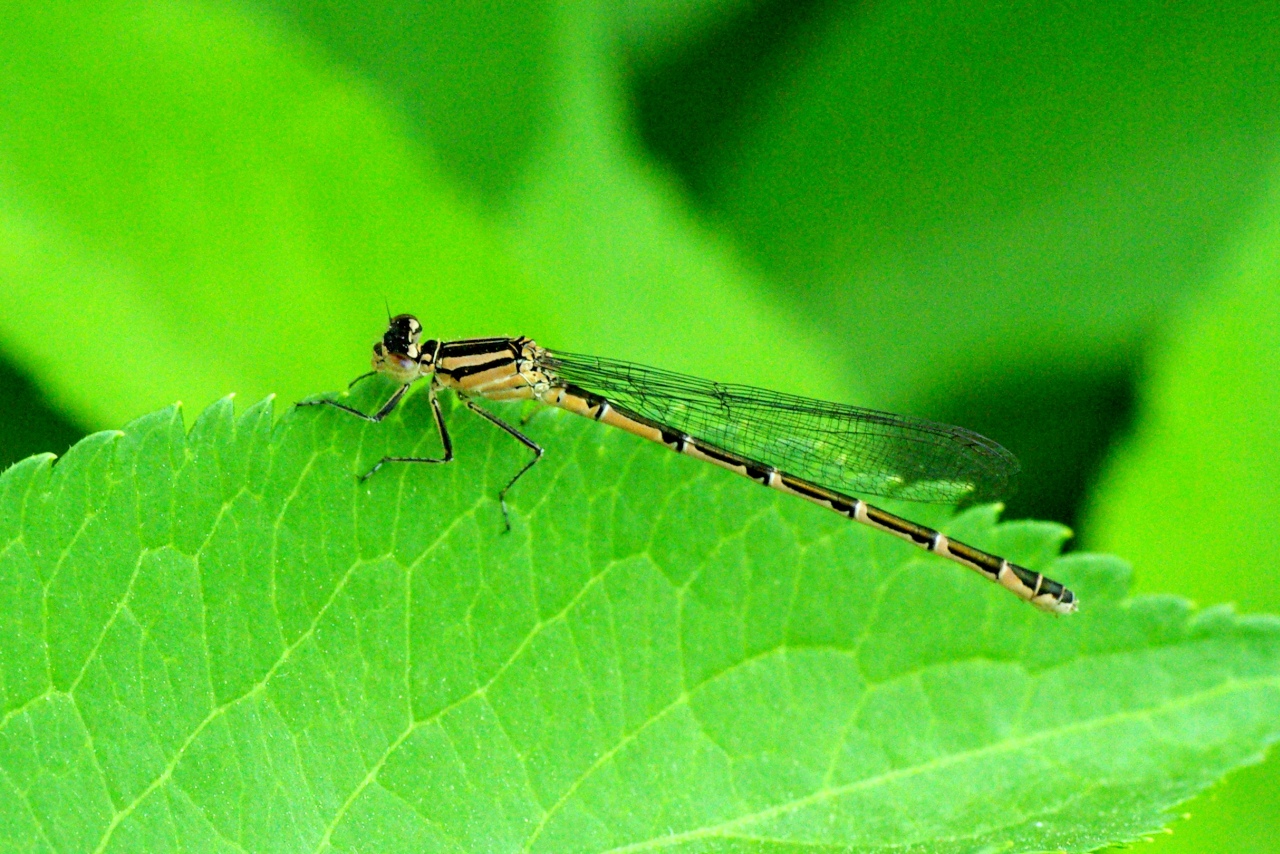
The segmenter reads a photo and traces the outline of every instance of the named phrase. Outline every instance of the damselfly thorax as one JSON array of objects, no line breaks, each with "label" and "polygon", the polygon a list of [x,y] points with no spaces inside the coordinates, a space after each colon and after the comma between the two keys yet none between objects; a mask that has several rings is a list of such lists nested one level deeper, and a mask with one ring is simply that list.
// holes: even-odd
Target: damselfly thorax
[{"label": "damselfly thorax", "polygon": [[935,422],[733,384],[718,383],[622,361],[549,350],[526,338],[481,338],[447,342],[421,339],[421,324],[409,314],[391,318],[386,333],[373,349],[372,371],[356,379],[383,372],[401,384],[378,411],[370,415],[332,399],[305,401],[301,405],[328,405],[375,423],[391,412],[416,380],[429,377],[429,399],[444,451],[441,457],[385,457],[361,478],[368,478],[389,462],[442,464],[453,460],[453,447],[435,395],[443,388],[456,392],[467,407],[525,445],[534,455],[497,494],[509,530],[506,494],[539,460],[544,449],[517,428],[475,404],[474,398],[502,401],[535,400],[604,423],[748,477],[760,484],[807,500],[975,570],[1043,610],[1068,614],[1077,608],[1074,594],[1055,580],[864,502],[853,493],[946,504],[999,499],[1008,491],[1019,467],[1013,455],[996,443],[968,430]]}]

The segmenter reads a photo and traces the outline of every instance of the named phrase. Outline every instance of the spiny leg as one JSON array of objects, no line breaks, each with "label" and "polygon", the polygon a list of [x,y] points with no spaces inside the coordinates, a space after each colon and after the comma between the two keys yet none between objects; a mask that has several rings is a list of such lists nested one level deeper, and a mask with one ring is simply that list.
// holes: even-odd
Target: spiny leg
[{"label": "spiny leg", "polygon": [[[359,478],[362,482],[366,480],[379,470],[385,464],[391,462],[428,463],[447,463],[453,460],[454,456],[451,439],[444,422],[435,389],[430,387],[428,393],[433,415],[444,450],[444,456],[440,458],[431,458],[388,456],[383,458],[367,472]],[[384,416],[385,412],[378,413]]]},{"label": "spiny leg", "polygon": [[[384,419],[397,405],[408,389],[410,384],[403,384],[395,391],[384,405],[375,413],[371,415],[363,412],[352,407],[327,398],[298,402],[295,406],[329,405],[367,421],[377,423]],[[367,375],[363,375],[353,382],[355,382]]]},{"label": "spiny leg", "polygon": [[[511,528],[505,497],[512,486],[541,459],[544,449],[515,428],[478,406],[471,399],[463,398],[464,405],[511,435],[534,452],[535,456],[511,478],[499,493],[499,500],[504,519],[505,528],[509,532]],[[429,389],[429,398],[434,418],[444,450],[444,456],[439,458],[388,456],[383,458],[358,479],[362,482],[370,477],[384,465],[391,462],[426,463],[449,463],[454,457],[452,442],[443,418],[434,386]],[[409,388],[409,384],[403,384],[377,412],[371,415],[330,399],[324,399],[298,402],[298,406],[329,405],[370,422],[379,423],[394,409]],[[356,378],[352,384],[364,378],[367,374]]]},{"label": "spiny leg", "polygon": [[356,385],[356,384],[365,379],[376,375],[378,371],[369,371],[357,377],[350,382],[348,386],[348,391]]},{"label": "spiny leg", "polygon": [[508,433],[534,452],[535,456],[513,476],[499,493],[499,500],[507,533],[511,530],[507,505],[505,499],[506,494],[515,483],[538,462],[543,454],[544,449],[514,427],[475,404],[472,400],[464,398],[463,401],[467,407]]}]

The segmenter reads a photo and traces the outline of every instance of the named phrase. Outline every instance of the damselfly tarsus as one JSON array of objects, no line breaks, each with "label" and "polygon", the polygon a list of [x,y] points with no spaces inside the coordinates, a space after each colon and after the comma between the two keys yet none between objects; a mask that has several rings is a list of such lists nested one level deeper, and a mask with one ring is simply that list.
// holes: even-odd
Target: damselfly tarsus
[{"label": "damselfly tarsus", "polygon": [[1034,571],[873,506],[849,492],[947,504],[1000,498],[1019,468],[1015,457],[998,444],[968,430],[939,423],[733,384],[717,383],[616,360],[548,350],[527,338],[491,338],[451,341],[421,340],[421,324],[411,315],[398,315],[373,349],[372,370],[352,383],[381,372],[401,383],[382,407],[371,415],[331,399],[304,401],[301,405],[328,405],[375,423],[391,413],[415,380],[429,378],[429,400],[444,452],[440,458],[386,456],[362,477],[367,478],[390,462],[447,463],[453,459],[452,443],[437,400],[438,390],[453,389],[468,407],[524,444],[534,455],[498,493],[503,513],[507,519],[506,493],[541,458],[543,448],[519,430],[474,403],[474,396],[497,401],[535,400],[610,425],[751,478],[761,484],[810,501],[969,567],[1047,612],[1070,613],[1076,609],[1076,596],[1061,584]]}]

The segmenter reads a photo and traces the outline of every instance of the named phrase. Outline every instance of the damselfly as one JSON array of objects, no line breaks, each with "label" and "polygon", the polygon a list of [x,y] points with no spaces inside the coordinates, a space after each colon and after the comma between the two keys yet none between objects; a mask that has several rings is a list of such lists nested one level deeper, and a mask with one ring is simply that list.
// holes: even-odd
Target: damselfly
[{"label": "damselfly", "polygon": [[393,410],[416,379],[430,378],[428,395],[444,452],[439,458],[386,456],[362,477],[365,479],[390,462],[447,463],[453,459],[452,443],[437,400],[437,391],[451,388],[469,408],[524,444],[534,455],[498,493],[505,519],[507,491],[539,461],[544,449],[518,429],[475,404],[474,396],[496,401],[536,400],[621,429],[676,451],[727,468],[761,484],[810,501],[969,567],[1047,612],[1070,613],[1076,609],[1075,594],[1053,579],[876,507],[849,493],[949,504],[1000,498],[1019,469],[1015,457],[999,445],[971,431],[930,421],[738,385],[713,382],[617,360],[548,350],[527,338],[489,338],[452,341],[421,340],[421,324],[411,315],[398,315],[373,349],[372,370],[351,383],[382,372],[401,384],[380,409],[371,415],[331,399],[304,401],[302,405],[329,405],[369,421],[379,422]]}]

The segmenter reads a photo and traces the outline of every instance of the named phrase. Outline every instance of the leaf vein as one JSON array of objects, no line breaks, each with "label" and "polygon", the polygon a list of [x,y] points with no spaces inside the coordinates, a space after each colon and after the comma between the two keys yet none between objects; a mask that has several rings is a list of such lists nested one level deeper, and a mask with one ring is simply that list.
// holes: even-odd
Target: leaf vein
[{"label": "leaf vein", "polygon": [[1266,687],[1280,687],[1280,676],[1247,680],[1228,679],[1219,685],[1144,709],[1121,712],[1038,731],[1032,734],[990,743],[980,747],[935,758],[919,764],[896,769],[836,787],[820,789],[808,795],[715,825],[610,849],[604,854],[618,854],[662,848],[686,842],[715,836],[722,831],[731,830],[788,814],[809,806],[858,791],[866,790],[987,756],[1022,750],[1065,735],[1087,732],[1130,721],[1145,722],[1153,715],[1188,707],[1198,702],[1238,691]]}]

